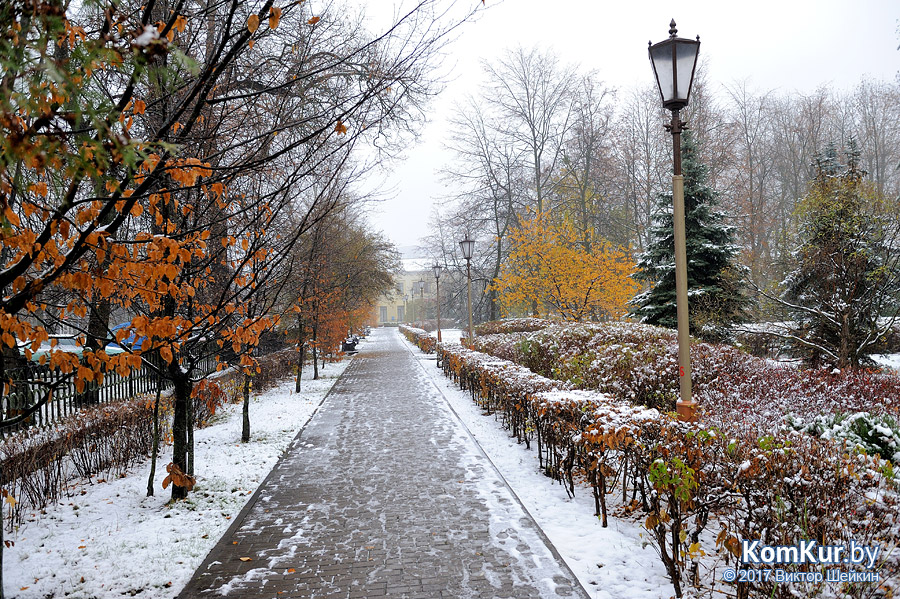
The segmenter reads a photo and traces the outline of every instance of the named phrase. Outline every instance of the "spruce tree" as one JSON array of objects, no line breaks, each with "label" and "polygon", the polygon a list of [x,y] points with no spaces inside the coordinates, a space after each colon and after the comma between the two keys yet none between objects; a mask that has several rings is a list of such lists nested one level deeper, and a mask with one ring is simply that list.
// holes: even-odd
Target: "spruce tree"
[{"label": "spruce tree", "polygon": [[[690,322],[691,333],[708,340],[726,339],[730,325],[746,321],[749,302],[744,290],[742,269],[734,264],[739,248],[735,245],[733,228],[726,225],[718,203],[718,193],[708,185],[708,168],[700,162],[696,143],[689,131],[682,136],[682,167],[684,179],[686,247]],[[650,289],[634,298],[632,313],[646,323],[677,329],[672,193],[668,192],[658,197],[648,248],[639,258],[636,279],[649,283]]]},{"label": "spruce tree", "polygon": [[856,367],[867,362],[868,355],[889,330],[891,325],[900,315],[900,252],[898,248],[898,223],[860,167],[858,146],[852,139],[843,153],[847,164],[842,164],[835,148],[831,146],[816,158],[817,174],[800,206],[801,222],[798,247],[793,256],[795,268],[783,283],[783,302],[788,308],[794,327],[790,335],[799,354],[811,365],[828,364],[841,368]]}]

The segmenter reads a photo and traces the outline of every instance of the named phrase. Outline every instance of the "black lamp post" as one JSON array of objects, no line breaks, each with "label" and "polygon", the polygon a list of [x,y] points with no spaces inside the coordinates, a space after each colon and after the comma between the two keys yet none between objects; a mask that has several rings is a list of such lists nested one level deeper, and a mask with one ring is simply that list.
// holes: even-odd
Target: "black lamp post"
[{"label": "black lamp post", "polygon": [[437,341],[442,342],[441,334],[440,311],[439,279],[442,268],[439,264],[434,264],[432,268],[436,281],[436,292],[435,296],[436,308],[437,330]]},{"label": "black lamp post", "polygon": [[474,338],[473,331],[472,311],[471,288],[471,277],[470,264],[474,249],[475,241],[469,238],[469,235],[467,231],[465,239],[459,242],[462,253],[466,261],[467,275],[467,296],[468,318],[468,338],[470,341]]},{"label": "black lamp post", "polygon": [[679,419],[686,421],[696,421],[696,404],[691,397],[691,375],[687,272],[684,208],[684,185],[681,160],[681,133],[686,124],[680,119],[680,111],[688,104],[700,43],[699,38],[692,40],[677,37],[676,23],[673,18],[670,24],[669,38],[662,42],[649,46],[649,53],[664,108],[672,112],[671,124],[665,126],[673,136],[674,168],[673,185],[673,211],[676,275],[676,303],[678,330],[680,397],[676,406]]}]

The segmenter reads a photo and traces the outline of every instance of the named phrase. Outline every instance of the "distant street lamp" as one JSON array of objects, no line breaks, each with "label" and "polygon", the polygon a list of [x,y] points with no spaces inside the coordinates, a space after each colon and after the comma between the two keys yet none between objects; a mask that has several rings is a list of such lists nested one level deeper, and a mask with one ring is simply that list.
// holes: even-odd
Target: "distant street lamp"
[{"label": "distant street lamp", "polygon": [[440,311],[439,279],[442,268],[439,264],[434,264],[432,268],[436,282],[436,289],[435,300],[436,308],[437,330],[437,341],[442,342],[441,334]]},{"label": "distant street lamp", "polygon": [[404,294],[404,316],[403,320],[406,322],[410,322],[410,316],[408,312],[408,308],[407,303],[408,305],[409,294],[407,293],[408,294]]},{"label": "distant street lamp", "polygon": [[472,310],[471,287],[471,274],[470,265],[475,243],[475,241],[469,238],[469,235],[467,231],[465,239],[459,242],[462,253],[466,261],[467,271],[467,298],[468,320],[468,338],[470,341],[474,338],[473,331]]},{"label": "distant street lamp", "polygon": [[424,301],[424,291],[425,283],[424,277],[416,283],[420,292],[420,302],[421,314],[420,318],[422,321],[422,328],[425,329],[425,321],[427,318],[427,310]]},{"label": "distant street lamp", "polygon": [[692,40],[677,37],[676,23],[673,18],[670,24],[669,38],[654,45],[649,44],[649,53],[664,108],[672,112],[671,124],[665,126],[673,136],[674,165],[673,188],[673,215],[676,271],[676,299],[680,388],[681,396],[675,406],[680,420],[695,422],[697,405],[691,397],[691,376],[687,269],[685,231],[684,202],[684,182],[682,174],[681,145],[681,132],[687,126],[680,118],[680,110],[687,106],[695,70],[700,43],[699,38]]}]

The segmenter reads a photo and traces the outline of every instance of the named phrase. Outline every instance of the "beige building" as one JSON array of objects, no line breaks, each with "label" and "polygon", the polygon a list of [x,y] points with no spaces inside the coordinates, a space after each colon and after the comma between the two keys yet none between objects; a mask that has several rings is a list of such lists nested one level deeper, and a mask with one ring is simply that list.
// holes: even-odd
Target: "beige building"
[{"label": "beige building", "polygon": [[435,318],[435,283],[433,271],[430,265],[421,259],[406,259],[402,261],[404,271],[395,276],[393,292],[384,295],[376,308],[376,320],[380,326],[392,326]]}]

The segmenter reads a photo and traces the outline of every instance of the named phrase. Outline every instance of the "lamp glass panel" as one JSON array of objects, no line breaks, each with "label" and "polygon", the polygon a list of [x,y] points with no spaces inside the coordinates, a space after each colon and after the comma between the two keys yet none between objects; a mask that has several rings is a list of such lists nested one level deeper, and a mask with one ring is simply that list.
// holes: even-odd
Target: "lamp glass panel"
[{"label": "lamp glass panel", "polygon": [[439,278],[442,268],[440,265],[435,265],[432,267],[435,278]]},{"label": "lamp glass panel", "polygon": [[663,102],[672,100],[675,92],[674,87],[673,58],[671,43],[667,42],[664,42],[650,47],[650,53],[652,62]]},{"label": "lamp glass panel", "polygon": [[470,239],[466,239],[458,243],[460,243],[461,250],[465,259],[471,259],[475,241]]},{"label": "lamp glass panel", "polygon": [[677,88],[679,99],[687,103],[689,96],[695,64],[698,54],[699,44],[691,42],[680,42],[676,44],[676,62],[678,82]]}]

